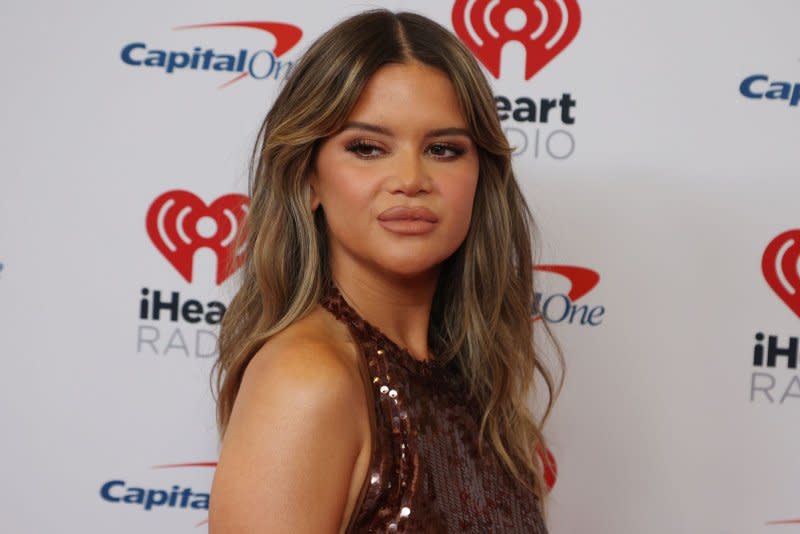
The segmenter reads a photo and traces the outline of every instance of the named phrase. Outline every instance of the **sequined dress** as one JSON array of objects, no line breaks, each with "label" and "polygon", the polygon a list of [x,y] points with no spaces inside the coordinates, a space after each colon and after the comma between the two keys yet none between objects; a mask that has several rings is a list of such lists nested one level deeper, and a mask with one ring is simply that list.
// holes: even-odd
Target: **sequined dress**
[{"label": "sequined dress", "polygon": [[467,399],[466,390],[456,368],[417,360],[357,314],[335,287],[331,287],[321,301],[322,306],[347,325],[366,362],[365,379],[371,392],[373,446],[368,475],[347,529],[348,533],[508,533],[547,534],[536,497],[506,472],[491,448],[485,445],[482,455],[478,450],[479,409]]}]

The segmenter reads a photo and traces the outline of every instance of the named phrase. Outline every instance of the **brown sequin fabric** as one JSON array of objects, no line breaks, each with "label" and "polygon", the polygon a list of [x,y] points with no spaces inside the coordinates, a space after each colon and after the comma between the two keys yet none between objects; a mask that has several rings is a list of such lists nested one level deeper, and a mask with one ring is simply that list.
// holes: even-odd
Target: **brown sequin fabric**
[{"label": "brown sequin fabric", "polygon": [[466,390],[457,368],[418,360],[357,314],[336,288],[331,287],[321,301],[322,306],[347,325],[354,340],[362,351],[368,371],[373,410],[373,448],[368,475],[347,529],[347,533],[507,533],[546,534],[537,498],[505,471],[492,448],[486,445],[480,454],[478,448],[479,408],[467,400]]}]

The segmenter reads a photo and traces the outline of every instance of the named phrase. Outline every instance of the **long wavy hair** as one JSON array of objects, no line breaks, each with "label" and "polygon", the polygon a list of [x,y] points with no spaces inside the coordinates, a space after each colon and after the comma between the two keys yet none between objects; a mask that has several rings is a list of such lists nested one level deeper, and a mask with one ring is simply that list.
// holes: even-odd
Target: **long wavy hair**
[{"label": "long wavy hair", "polygon": [[[349,17],[316,40],[296,65],[262,124],[253,153],[249,191],[251,202],[246,221],[246,257],[241,274],[241,285],[228,308],[221,325],[219,355],[214,367],[219,432],[223,437],[246,366],[265,341],[310,312],[316,306],[331,279],[324,210],[311,211],[309,178],[319,144],[342,128],[369,78],[384,64],[418,62],[441,70],[451,80],[469,131],[479,150],[479,174],[470,227],[464,242],[443,265],[432,305],[429,336],[431,348],[440,362],[456,361],[481,409],[480,444],[489,443],[508,471],[543,500],[547,491],[544,476],[546,449],[541,428],[560,389],[562,374],[545,366],[533,342],[532,216],[512,172],[511,149],[499,123],[491,88],[470,51],[446,29],[422,15],[376,10]],[[546,397],[542,417],[534,418],[528,407],[529,396]]]}]

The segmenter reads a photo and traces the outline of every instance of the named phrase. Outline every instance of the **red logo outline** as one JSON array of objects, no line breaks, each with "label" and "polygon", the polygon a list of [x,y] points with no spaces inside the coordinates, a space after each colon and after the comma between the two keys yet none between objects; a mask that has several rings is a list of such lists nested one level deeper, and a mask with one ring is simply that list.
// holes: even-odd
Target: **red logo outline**
[{"label": "red logo outline", "polygon": [[[217,257],[216,284],[220,285],[240,267],[244,260],[244,249],[234,250],[237,233],[243,222],[249,206],[249,197],[239,194],[227,194],[218,198],[208,205],[192,192],[184,190],[171,190],[160,195],[151,203],[146,216],[146,230],[152,242],[160,252],[187,282],[192,283],[193,260],[195,252],[203,247],[211,249]],[[212,235],[204,236],[196,229],[201,218],[211,218],[217,226]]]},{"label": "red logo outline", "polygon": [[556,483],[558,474],[558,469],[555,457],[550,448],[536,447],[536,452],[542,465],[543,475],[547,490],[551,492]]},{"label": "red logo outline", "polygon": [[767,526],[780,525],[796,524],[800,524],[800,518],[795,518],[797,519],[777,520],[769,521],[765,523]]},{"label": "red logo outline", "polygon": [[[266,32],[274,37],[276,42],[273,52],[274,56],[278,58],[297,44],[302,37],[303,33],[301,29],[293,24],[277,22],[263,21],[239,21],[235,22],[227,22],[205,23],[179,26],[172,29],[177,30],[207,28],[245,28],[254,29]],[[249,73],[245,71],[220,86],[220,90],[246,77]]]},{"label": "red logo outline", "polygon": [[[502,50],[505,44],[512,41],[520,42],[526,50],[525,81],[530,79],[568,46],[576,36],[581,24],[581,10],[576,0],[456,0],[451,15],[451,19],[455,32],[493,76],[499,80]],[[506,22],[506,17],[511,10],[521,10],[525,15],[524,25],[518,29],[511,29]]]},{"label": "red logo outline", "polygon": [[567,295],[573,303],[583,296],[589,293],[599,283],[600,277],[599,273],[591,269],[577,266],[565,265],[545,265],[534,265],[534,271],[547,272],[561,275],[569,280],[571,285],[570,289]]},{"label": "red logo outline", "polygon": [[784,232],[775,237],[767,246],[764,251],[761,264],[763,276],[771,288],[786,305],[800,318],[800,229],[793,229]]},{"label": "red logo outline", "polygon": [[[600,274],[594,270],[583,267],[568,265],[543,264],[533,266],[533,271],[546,272],[560,275],[567,279],[570,283],[570,287],[567,296],[571,302],[575,302],[596,287],[600,279]],[[543,318],[542,312],[537,310],[534,316],[532,315],[534,322]]]}]

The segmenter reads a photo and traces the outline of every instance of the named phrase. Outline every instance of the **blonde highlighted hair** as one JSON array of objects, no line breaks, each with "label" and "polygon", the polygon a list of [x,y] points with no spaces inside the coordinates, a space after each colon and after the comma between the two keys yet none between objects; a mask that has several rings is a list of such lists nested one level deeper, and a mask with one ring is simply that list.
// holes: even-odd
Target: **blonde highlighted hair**
[{"label": "blonde highlighted hair", "polygon": [[[241,285],[221,322],[220,354],[214,368],[219,431],[224,434],[245,368],[265,341],[311,311],[331,280],[325,219],[322,210],[311,212],[309,178],[320,142],[341,129],[370,77],[384,64],[419,62],[443,71],[451,79],[469,130],[478,149],[480,170],[469,233],[457,251],[445,261],[432,305],[429,338],[432,350],[442,362],[456,360],[481,408],[480,442],[490,444],[509,472],[543,499],[547,491],[544,479],[545,443],[540,426],[549,413],[562,383],[535,351],[531,318],[533,303],[531,215],[511,168],[511,150],[500,125],[490,87],[470,51],[446,29],[422,15],[375,10],[346,19],[316,40],[295,66],[263,123],[254,150],[249,191],[252,202],[247,216],[246,259],[241,272]],[[528,410],[528,397],[533,391],[537,373],[548,395],[540,423]]]}]

